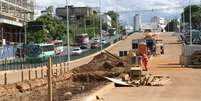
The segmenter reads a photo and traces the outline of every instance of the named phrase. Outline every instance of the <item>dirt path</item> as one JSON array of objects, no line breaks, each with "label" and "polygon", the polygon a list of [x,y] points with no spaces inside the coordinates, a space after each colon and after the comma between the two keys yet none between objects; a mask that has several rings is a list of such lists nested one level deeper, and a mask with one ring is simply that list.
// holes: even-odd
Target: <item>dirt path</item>
[{"label": "dirt path", "polygon": [[186,68],[182,68],[179,64],[179,57],[181,53],[181,45],[177,43],[178,38],[177,37],[175,33],[162,33],[161,36],[165,43],[165,55],[161,56],[153,57],[150,62],[149,66],[150,68],[150,72],[161,75],[166,75],[170,76],[171,80],[172,81],[168,84],[162,87],[138,87],[129,88],[125,87],[121,88],[115,88],[107,94],[103,95],[104,101],[200,101],[201,97],[201,69]]}]

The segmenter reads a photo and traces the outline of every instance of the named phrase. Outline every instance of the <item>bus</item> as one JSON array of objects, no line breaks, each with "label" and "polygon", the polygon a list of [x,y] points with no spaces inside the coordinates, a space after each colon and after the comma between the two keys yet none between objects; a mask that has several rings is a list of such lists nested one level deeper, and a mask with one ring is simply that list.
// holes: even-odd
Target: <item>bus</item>
[{"label": "bus", "polygon": [[30,61],[33,62],[45,61],[49,58],[47,57],[54,56],[56,55],[55,50],[54,44],[50,43],[52,44],[40,43],[42,44],[35,44],[29,45],[27,46],[28,50],[27,48],[26,60],[30,62]]},{"label": "bus", "polygon": [[53,41],[50,43],[54,44],[54,50],[56,55],[61,55],[64,51],[63,41],[61,40],[57,40]]}]

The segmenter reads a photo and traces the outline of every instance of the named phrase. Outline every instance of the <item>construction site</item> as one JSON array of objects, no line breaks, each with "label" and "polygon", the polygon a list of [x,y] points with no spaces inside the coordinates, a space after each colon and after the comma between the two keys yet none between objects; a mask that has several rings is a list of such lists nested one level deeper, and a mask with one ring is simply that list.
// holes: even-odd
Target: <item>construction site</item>
[{"label": "construction site", "polygon": [[[171,100],[175,101],[179,99],[183,101],[199,101],[198,98],[200,98],[200,93],[201,89],[199,89],[200,83],[200,73],[201,71],[197,68],[193,68],[185,67],[180,63],[181,51],[182,44],[177,33],[162,33],[156,38],[160,38],[160,43],[157,45],[165,47],[161,55],[161,47],[154,55],[150,55],[148,61],[147,71],[143,70],[145,69],[140,55],[136,55],[139,51],[140,43],[143,44],[142,40],[145,34],[141,33],[136,33],[121,41],[107,49],[95,55],[82,60],[76,61],[78,62],[83,61],[83,63],[78,66],[67,73],[57,72],[60,70],[53,70],[53,76],[52,80],[53,84],[53,101],[65,101],[69,100],[76,101],[120,101],[147,100],[154,101],[158,100],[167,101]],[[48,97],[47,89],[48,85],[47,75],[44,75],[44,78],[30,80],[7,85],[2,85],[0,89],[0,100],[5,101],[47,101]],[[136,40],[140,40],[139,42],[136,48]],[[70,65],[79,65],[75,62]]]},{"label": "construction site", "polygon": [[[201,97],[201,30],[201,25],[195,21],[201,21],[201,19],[197,20],[201,9],[201,5],[192,5],[196,9],[191,9],[192,4],[189,0],[189,4],[183,4],[179,6],[169,7],[163,7],[166,3],[155,2],[163,6],[158,9],[154,8],[150,9],[142,9],[122,11],[112,10],[105,13],[105,22],[102,18],[101,0],[99,2],[99,7],[77,7],[69,4],[68,0],[61,2],[57,9],[57,13],[60,10],[59,14],[52,14],[54,13],[53,6],[46,7],[41,13],[41,22],[45,23],[34,27],[49,26],[51,30],[40,28],[28,34],[27,33],[28,28],[27,23],[34,20],[34,12],[35,0],[0,0],[0,37],[2,45],[0,64],[0,101],[200,101]],[[82,35],[78,40],[81,43],[77,43],[71,40],[73,36],[76,40],[76,28],[69,23],[73,17],[75,22],[84,23]],[[128,16],[132,15],[133,26],[129,26],[130,22],[125,24],[125,30],[121,21],[120,16],[127,17],[122,20],[129,20]],[[87,23],[91,23],[90,26],[95,28],[88,30],[94,34],[91,38],[87,32]],[[16,44],[9,56],[3,52],[10,52],[8,47]],[[86,22],[85,13],[91,15],[91,13],[95,13]],[[31,42],[27,42],[27,35],[34,36]],[[142,24],[143,20],[148,20],[151,18],[150,22]],[[107,25],[108,23],[113,31],[111,34]],[[50,39],[61,35],[61,40],[57,39]],[[99,31],[96,34],[96,22]],[[32,41],[37,38],[42,42]],[[166,14],[166,16],[159,17],[160,14]],[[173,12],[178,14],[169,13],[169,10]],[[107,8],[105,2],[103,7]],[[200,8],[197,12],[193,10]],[[91,20],[98,20],[93,22],[93,26]],[[121,1],[116,4],[119,6]],[[37,7],[44,8],[41,5]],[[72,33],[71,26],[74,31]],[[75,3],[82,3],[76,1]],[[32,54],[27,54],[29,52]]]}]

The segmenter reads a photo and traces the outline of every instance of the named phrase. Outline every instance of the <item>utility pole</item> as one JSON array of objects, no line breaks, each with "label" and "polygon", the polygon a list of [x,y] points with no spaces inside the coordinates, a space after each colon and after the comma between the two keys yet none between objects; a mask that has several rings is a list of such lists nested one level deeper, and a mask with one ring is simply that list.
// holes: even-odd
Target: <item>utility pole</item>
[{"label": "utility pole", "polygon": [[101,0],[99,0],[100,12],[100,37],[101,41],[100,39],[101,47],[101,52],[103,48],[102,41],[102,36],[103,38],[102,33],[102,19],[101,15],[102,17],[101,12]]},{"label": "utility pole", "polygon": [[96,34],[96,27],[95,20],[95,16],[93,16],[93,20],[94,30],[94,38]]},{"label": "utility pole", "polygon": [[4,34],[3,30],[4,32],[3,28],[3,24],[1,27],[1,33],[2,43],[3,41],[3,32]]},{"label": "utility pole", "polygon": [[190,45],[194,44],[192,42],[192,12],[191,5],[192,7],[191,2],[191,0],[189,0],[189,6],[190,4],[189,9],[189,17],[190,15],[189,19],[190,31]]},{"label": "utility pole", "polygon": [[70,38],[69,33],[69,12],[68,5],[69,1],[67,0],[66,1],[66,20],[67,24],[66,22],[67,26],[67,49],[68,61],[67,59],[68,70],[70,67],[69,68],[70,57],[70,40],[69,36]]},{"label": "utility pole", "polygon": [[184,6],[183,17],[183,30],[185,33],[185,8]]},{"label": "utility pole", "polygon": [[84,30],[86,34],[86,17],[84,15]]},{"label": "utility pole", "polygon": [[24,12],[24,43],[26,46],[27,42],[27,29],[26,16],[27,12]]},{"label": "utility pole", "polygon": [[[117,33],[115,34],[119,34],[119,28],[118,21],[118,17],[117,15],[116,22],[116,27]],[[118,12],[117,8],[116,10],[116,14]]]}]

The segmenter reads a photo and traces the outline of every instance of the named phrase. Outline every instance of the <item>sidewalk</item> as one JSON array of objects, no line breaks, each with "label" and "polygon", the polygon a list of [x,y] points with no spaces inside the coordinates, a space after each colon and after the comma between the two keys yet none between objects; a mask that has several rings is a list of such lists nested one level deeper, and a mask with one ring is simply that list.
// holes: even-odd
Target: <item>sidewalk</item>
[{"label": "sidewalk", "polygon": [[201,97],[201,69],[185,68],[181,67],[179,64],[179,57],[181,53],[181,45],[177,43],[178,38],[175,34],[171,33],[163,33],[161,36],[164,41],[165,45],[165,55],[161,56],[153,57],[149,64],[151,74],[167,75],[170,76],[171,80],[172,81],[168,84],[164,86],[160,87],[135,87],[129,88],[131,87],[122,87],[118,88],[118,87],[113,89],[108,93],[103,96],[104,100],[105,101],[200,101]]}]

